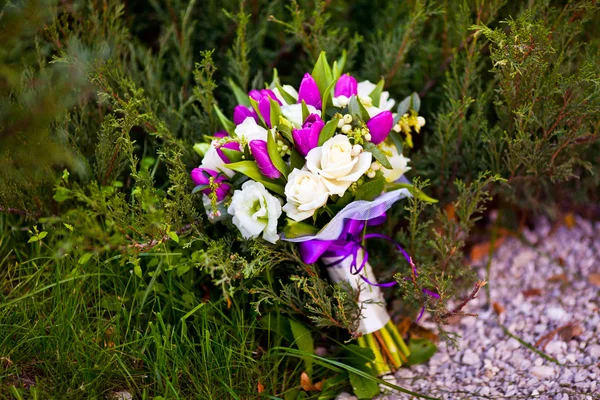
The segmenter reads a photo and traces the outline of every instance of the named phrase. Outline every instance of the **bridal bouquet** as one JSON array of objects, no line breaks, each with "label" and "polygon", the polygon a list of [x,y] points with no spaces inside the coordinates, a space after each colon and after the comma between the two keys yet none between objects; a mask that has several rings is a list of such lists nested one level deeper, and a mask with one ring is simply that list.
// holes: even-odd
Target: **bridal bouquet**
[{"label": "bridal bouquet", "polygon": [[[381,289],[397,282],[378,283],[369,264],[365,241],[369,239],[393,240],[381,234],[365,234],[366,227],[383,223],[386,211],[396,202],[411,195],[411,186],[403,176],[410,160],[402,155],[403,145],[412,146],[411,132],[418,132],[426,121],[417,114],[420,102],[415,93],[399,104],[393,113],[395,102],[383,88],[383,80],[376,84],[367,81],[359,82],[349,74],[342,74],[343,62],[334,62],[331,68],[322,52],[311,74],[306,73],[297,89],[289,85],[281,85],[277,76],[268,88],[245,93],[232,83],[239,105],[234,108],[232,122],[215,106],[216,112],[225,130],[214,134],[210,143],[198,144],[194,147],[203,157],[202,164],[191,172],[196,192],[201,192],[208,217],[213,221],[229,218],[246,240],[260,238],[274,244],[281,240],[297,243],[302,260],[307,263],[322,262],[333,282],[345,281],[359,292],[361,315],[357,339],[360,346],[371,348],[376,356],[373,366],[378,375],[397,368],[407,361],[409,350],[387,312]],[[412,279],[418,274],[410,257],[398,244],[394,243],[412,268]]]}]

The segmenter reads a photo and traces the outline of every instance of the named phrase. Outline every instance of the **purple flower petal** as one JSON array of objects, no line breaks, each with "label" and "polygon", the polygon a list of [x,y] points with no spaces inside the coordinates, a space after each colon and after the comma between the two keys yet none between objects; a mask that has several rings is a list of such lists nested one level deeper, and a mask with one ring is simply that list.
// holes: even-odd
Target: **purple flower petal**
[{"label": "purple flower petal", "polygon": [[274,165],[269,156],[267,146],[267,142],[263,140],[254,140],[249,143],[250,150],[254,158],[261,173],[265,176],[271,179],[275,179],[280,178],[281,174]]},{"label": "purple flower petal", "polygon": [[258,121],[258,117],[254,109],[250,107],[247,107],[243,105],[239,105],[234,108],[233,117],[233,121],[235,125],[241,124],[246,118],[250,117],[254,118],[257,123]]},{"label": "purple flower petal", "polygon": [[298,93],[298,103],[300,103],[304,100],[307,105],[311,105],[320,110],[322,103],[322,101],[318,86],[313,78],[309,73],[305,73],[300,85]]},{"label": "purple flower petal", "polygon": [[338,80],[335,87],[334,92],[334,97],[345,96],[349,98],[358,94],[357,87],[357,82],[355,78],[348,74],[343,74]]},{"label": "purple flower petal", "polygon": [[294,144],[301,155],[305,157],[311,149],[317,147],[321,130],[322,130],[325,124],[317,114],[309,114],[301,129],[293,129],[292,135],[294,140]]},{"label": "purple flower petal", "polygon": [[371,135],[371,142],[376,145],[384,141],[387,137],[393,126],[393,114],[389,111],[383,111],[370,119],[366,124],[368,128]]}]

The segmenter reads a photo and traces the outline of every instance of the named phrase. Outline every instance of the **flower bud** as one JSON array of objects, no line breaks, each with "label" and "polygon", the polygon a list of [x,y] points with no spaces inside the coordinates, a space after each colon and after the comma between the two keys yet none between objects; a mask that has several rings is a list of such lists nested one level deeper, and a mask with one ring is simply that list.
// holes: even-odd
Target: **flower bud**
[{"label": "flower bud", "polygon": [[351,115],[349,114],[345,114],[343,118],[343,119],[346,124],[350,124],[352,121],[353,120]]},{"label": "flower bud", "polygon": [[304,101],[307,105],[311,105],[316,108],[320,109],[322,105],[321,97],[318,86],[312,76],[308,73],[306,73],[303,78],[300,85],[298,93],[298,103]]},{"label": "flower bud", "polygon": [[311,149],[317,147],[321,130],[322,130],[325,125],[321,118],[316,114],[310,114],[305,121],[301,129],[293,129],[292,134],[295,146],[300,154],[305,157]]},{"label": "flower bud", "polygon": [[365,134],[365,139],[374,143],[374,144],[378,144],[384,141],[387,137],[393,125],[393,114],[389,111],[383,111],[370,119],[366,124],[368,129],[370,133],[371,139],[367,139]]},{"label": "flower bud", "polygon": [[421,127],[425,126],[426,122],[426,121],[423,116],[418,116],[417,118],[417,122],[420,127]]},{"label": "flower bud", "polygon": [[258,121],[258,117],[256,113],[253,108],[244,106],[245,105],[239,105],[234,108],[233,117],[233,121],[235,125],[238,125],[242,123],[246,118],[250,117],[254,118],[257,123]]},{"label": "flower bud", "polygon": [[335,87],[334,92],[334,97],[344,96],[348,98],[358,93],[357,86],[357,82],[355,78],[348,74],[343,74],[338,80]]},{"label": "flower bud", "polygon": [[342,108],[347,106],[349,102],[349,98],[347,96],[341,95],[337,97],[337,100],[340,107]]},{"label": "flower bud", "polygon": [[275,179],[280,178],[281,174],[274,165],[269,156],[267,146],[267,142],[263,140],[254,140],[249,143],[250,150],[261,173],[265,176],[271,179]]},{"label": "flower bud", "polygon": [[346,124],[342,126],[341,130],[344,134],[348,134],[351,131],[352,127],[352,126],[348,124]]},{"label": "flower bud", "polygon": [[360,145],[357,144],[352,147],[351,155],[354,157],[355,157],[362,153],[363,149]]}]

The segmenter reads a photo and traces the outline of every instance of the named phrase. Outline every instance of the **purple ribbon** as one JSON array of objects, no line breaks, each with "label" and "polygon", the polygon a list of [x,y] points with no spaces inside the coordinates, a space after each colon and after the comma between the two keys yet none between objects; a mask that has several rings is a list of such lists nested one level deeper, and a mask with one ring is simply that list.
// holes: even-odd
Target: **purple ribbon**
[{"label": "purple ribbon", "polygon": [[[350,219],[345,225],[342,233],[337,240],[324,241],[322,240],[311,240],[299,243],[301,259],[306,263],[315,263],[321,258],[340,258],[331,263],[325,265],[325,267],[333,267],[339,264],[348,258],[352,256],[352,261],[350,265],[350,271],[352,275],[359,275],[361,279],[370,285],[381,287],[392,287],[398,283],[394,281],[383,283],[374,283],[361,274],[368,260],[368,252],[362,244],[363,240],[376,238],[386,240],[394,244],[411,266],[414,276],[418,276],[418,272],[411,258],[401,246],[390,237],[385,235],[375,233],[363,235],[361,233],[365,227],[365,221]],[[367,221],[366,222],[367,226],[373,226],[382,224],[386,219],[386,214],[384,213],[379,216]],[[436,293],[427,289],[422,289],[422,292],[431,297],[439,299],[441,297]],[[424,304],[416,320],[418,322],[424,314],[425,308]],[[362,262],[358,262],[359,256],[361,249],[363,252]],[[410,280],[407,276],[406,280]]]}]

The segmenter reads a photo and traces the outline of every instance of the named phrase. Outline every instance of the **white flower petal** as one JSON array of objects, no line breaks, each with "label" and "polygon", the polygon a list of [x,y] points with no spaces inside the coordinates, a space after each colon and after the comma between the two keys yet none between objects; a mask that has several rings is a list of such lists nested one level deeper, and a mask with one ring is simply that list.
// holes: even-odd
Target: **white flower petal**
[{"label": "white flower petal", "polygon": [[203,159],[200,167],[210,169],[216,171],[220,171],[227,175],[230,179],[235,173],[234,171],[224,167],[225,163],[218,154],[213,142],[210,146]]},{"label": "white flower petal", "polygon": [[[301,129],[303,121],[302,116],[302,104],[294,104],[290,105],[285,105],[281,106],[282,115],[291,122],[294,128]],[[316,114],[321,116],[321,112],[311,105],[307,105],[307,108],[311,114]]]},{"label": "white flower petal", "polygon": [[338,179],[340,181],[344,181],[355,182],[362,177],[365,173],[370,167],[372,160],[372,154],[365,151],[359,155],[357,164],[354,167],[350,173],[346,176]]},{"label": "white flower petal", "polygon": [[252,117],[247,117],[242,123],[236,126],[235,131],[236,135],[245,139],[246,142],[248,143],[253,140],[262,140],[267,141],[267,130],[256,123],[255,119]]},{"label": "white flower petal", "polygon": [[350,186],[353,183],[349,181],[342,181],[338,179],[327,179],[323,178],[324,183],[332,195],[336,195],[343,196],[346,191]]}]

